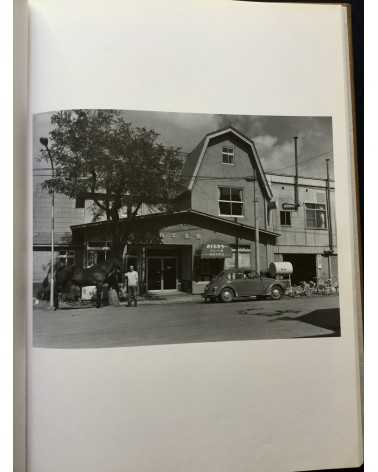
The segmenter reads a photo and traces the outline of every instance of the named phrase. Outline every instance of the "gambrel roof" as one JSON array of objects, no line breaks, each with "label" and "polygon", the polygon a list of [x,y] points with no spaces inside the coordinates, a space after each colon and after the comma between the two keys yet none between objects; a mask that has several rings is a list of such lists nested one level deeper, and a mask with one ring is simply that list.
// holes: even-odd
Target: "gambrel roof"
[{"label": "gambrel roof", "polygon": [[183,167],[183,174],[186,180],[186,186],[187,190],[191,191],[195,182],[202,162],[207,148],[213,139],[222,137],[223,136],[232,135],[232,137],[248,148],[250,159],[254,161],[255,165],[251,162],[252,166],[257,169],[257,176],[262,184],[262,188],[269,200],[273,199],[273,194],[271,188],[264,171],[254,143],[252,140],[233,127],[229,126],[229,127],[212,132],[207,134],[199,143],[188,156]]}]

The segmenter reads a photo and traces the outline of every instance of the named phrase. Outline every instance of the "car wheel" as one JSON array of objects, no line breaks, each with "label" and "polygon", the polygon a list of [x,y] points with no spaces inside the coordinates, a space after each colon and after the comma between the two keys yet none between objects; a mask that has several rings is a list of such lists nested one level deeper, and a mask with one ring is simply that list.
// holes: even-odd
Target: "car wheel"
[{"label": "car wheel", "polygon": [[270,298],[274,300],[279,300],[281,297],[283,292],[281,287],[276,285],[272,287],[270,293]]},{"label": "car wheel", "polygon": [[220,300],[225,303],[231,302],[234,298],[234,294],[233,290],[229,288],[224,288],[226,289],[223,289],[220,295]]}]

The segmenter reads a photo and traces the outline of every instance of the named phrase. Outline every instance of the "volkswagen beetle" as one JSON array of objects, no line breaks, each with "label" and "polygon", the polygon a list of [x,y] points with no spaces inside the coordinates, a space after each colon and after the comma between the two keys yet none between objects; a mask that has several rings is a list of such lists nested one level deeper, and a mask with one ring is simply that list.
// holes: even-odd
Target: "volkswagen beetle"
[{"label": "volkswagen beetle", "polygon": [[257,272],[250,268],[246,268],[238,269],[234,268],[225,270],[218,274],[206,287],[202,295],[205,301],[219,301],[227,303],[237,299],[241,299],[261,297],[268,297],[274,300],[279,300],[285,292],[287,285],[286,281],[257,274]]}]

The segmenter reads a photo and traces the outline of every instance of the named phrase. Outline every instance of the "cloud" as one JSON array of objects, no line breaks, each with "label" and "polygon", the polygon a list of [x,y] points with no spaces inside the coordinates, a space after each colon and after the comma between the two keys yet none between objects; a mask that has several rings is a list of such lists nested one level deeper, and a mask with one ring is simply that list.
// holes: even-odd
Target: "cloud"
[{"label": "cloud", "polygon": [[270,135],[265,135],[254,138],[255,145],[265,171],[278,172],[287,171],[287,173],[292,174],[295,166],[294,161],[293,141],[288,141],[278,144],[278,138]]},{"label": "cloud", "polygon": [[265,135],[261,136],[258,136],[254,138],[253,139],[256,145],[261,147],[265,150],[269,150],[273,148],[273,146],[277,143],[278,139],[279,138],[269,135]]},{"label": "cloud", "polygon": [[[293,136],[298,136],[298,149],[299,171],[302,176],[325,177],[325,159],[329,157],[331,161],[330,172],[333,177],[332,130],[332,117],[266,116],[199,114],[187,113],[173,113],[142,111],[124,111],[123,113],[126,119],[136,126],[143,126],[154,129],[161,135],[159,139],[164,144],[182,147],[183,152],[190,152],[207,133],[230,126],[234,127],[254,141],[265,170],[290,175],[294,174],[294,155]],[[34,128],[35,137],[34,144],[34,155],[39,154],[39,136],[47,136],[51,127],[49,121],[51,114],[42,114],[35,117]]]}]

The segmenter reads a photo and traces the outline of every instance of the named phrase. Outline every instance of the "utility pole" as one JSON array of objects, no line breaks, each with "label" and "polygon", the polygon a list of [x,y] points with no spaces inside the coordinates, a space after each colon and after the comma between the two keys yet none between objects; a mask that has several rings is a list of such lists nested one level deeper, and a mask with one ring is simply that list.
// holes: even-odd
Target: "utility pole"
[{"label": "utility pole", "polygon": [[[237,235],[235,238],[235,268],[238,269],[239,267],[239,239]],[[234,218],[235,223],[239,222],[238,221],[237,217]]]},{"label": "utility pole", "polygon": [[[50,189],[51,197],[51,260],[50,265],[51,263],[50,272],[50,308],[52,309],[54,306],[54,288],[55,290],[54,283],[54,234],[55,220],[54,215],[55,197],[54,188]],[[48,138],[42,137],[40,139],[40,143],[45,147],[50,161],[52,173],[52,180],[54,177],[54,166],[53,161],[50,150],[48,146]]]},{"label": "utility pole", "polygon": [[327,215],[328,231],[329,241],[328,262],[329,278],[332,282],[332,271],[331,258],[334,251],[333,244],[332,220],[331,210],[330,195],[330,189],[329,166],[329,157],[326,160],[326,171],[327,175],[326,184],[326,203]]},{"label": "utility pole", "polygon": [[295,183],[294,188],[295,192],[294,197],[295,206],[295,210],[297,210],[299,206],[298,186],[299,182],[297,181],[299,180],[298,175],[298,153],[297,144],[298,138],[299,137],[295,136],[293,137],[294,143],[294,147],[295,167]]},{"label": "utility pole", "polygon": [[[259,246],[259,218],[257,214],[257,203],[258,203],[256,195],[256,186],[257,180],[256,176],[256,172],[254,169],[254,175],[245,178],[246,182],[252,182],[253,186],[253,197],[254,219],[254,240],[255,242],[254,253],[256,273],[260,274],[260,269]],[[252,247],[251,252],[252,254]]]},{"label": "utility pole", "polygon": [[327,174],[326,187],[326,192],[327,214],[328,225],[329,243],[329,250],[332,254],[333,252],[333,240],[332,221],[331,214],[330,193],[330,188],[329,167],[329,158],[327,158],[326,161],[326,170]]},{"label": "utility pole", "polygon": [[259,276],[260,274],[260,269],[259,248],[259,219],[257,213],[257,209],[256,186],[256,173],[255,171],[254,186],[254,207],[255,229],[255,253],[256,271]]}]

